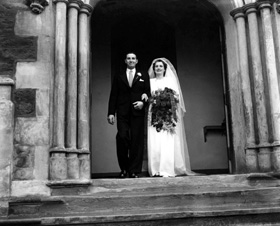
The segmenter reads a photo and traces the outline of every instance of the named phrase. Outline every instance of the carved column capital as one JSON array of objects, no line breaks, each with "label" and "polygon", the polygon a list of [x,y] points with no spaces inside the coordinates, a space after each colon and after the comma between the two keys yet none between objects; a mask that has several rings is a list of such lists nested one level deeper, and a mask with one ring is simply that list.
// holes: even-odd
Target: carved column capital
[{"label": "carved column capital", "polygon": [[67,4],[70,2],[68,0],[54,0],[53,3],[55,4],[61,2],[65,2],[63,3]]},{"label": "carved column capital", "polygon": [[276,5],[276,9],[279,14],[280,12],[280,0],[277,0],[275,1]]},{"label": "carved column capital", "polygon": [[69,3],[68,8],[77,8],[75,9],[80,10],[80,6],[81,7],[83,3],[82,0],[69,0]]},{"label": "carved column capital", "polygon": [[272,1],[270,0],[258,0],[260,1],[256,2],[256,5],[259,11],[260,10],[266,8],[267,8],[271,9],[272,7]]},{"label": "carved column capital", "polygon": [[237,8],[231,11],[230,14],[234,19],[235,20],[240,17],[245,17],[245,16],[244,12],[243,7],[238,7],[240,8]]},{"label": "carved column capital", "polygon": [[88,17],[91,13],[93,9],[93,7],[91,5],[87,4],[82,4],[80,9],[80,13],[84,13],[88,15]]},{"label": "carved column capital", "polygon": [[38,14],[42,13],[44,11],[45,7],[49,5],[49,0],[26,0],[26,5],[30,8],[33,13]]},{"label": "carved column capital", "polygon": [[257,11],[257,5],[255,3],[251,3],[246,5],[245,6],[244,4],[243,9],[246,15],[250,14],[251,13],[256,13]]}]

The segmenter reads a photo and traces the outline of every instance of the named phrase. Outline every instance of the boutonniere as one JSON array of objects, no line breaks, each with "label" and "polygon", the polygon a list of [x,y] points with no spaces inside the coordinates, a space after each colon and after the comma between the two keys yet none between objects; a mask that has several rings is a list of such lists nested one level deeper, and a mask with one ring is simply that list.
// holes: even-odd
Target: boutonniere
[{"label": "boutonniere", "polygon": [[139,71],[137,74],[138,77],[141,77],[142,75]]}]

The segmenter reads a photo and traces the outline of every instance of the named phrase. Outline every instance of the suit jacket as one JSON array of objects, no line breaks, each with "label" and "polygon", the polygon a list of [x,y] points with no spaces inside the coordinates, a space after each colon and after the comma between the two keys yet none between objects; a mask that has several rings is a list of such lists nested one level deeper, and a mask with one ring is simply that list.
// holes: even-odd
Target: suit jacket
[{"label": "suit jacket", "polygon": [[132,86],[130,88],[127,77],[126,72],[119,75],[115,75],[113,81],[109,100],[108,115],[113,115],[117,114],[118,117],[129,117],[131,113],[135,116],[144,116],[145,112],[144,106],[140,111],[133,108],[133,103],[137,101],[141,101],[141,97],[144,92],[150,97],[150,80],[148,74],[140,72],[136,70],[133,81]]}]

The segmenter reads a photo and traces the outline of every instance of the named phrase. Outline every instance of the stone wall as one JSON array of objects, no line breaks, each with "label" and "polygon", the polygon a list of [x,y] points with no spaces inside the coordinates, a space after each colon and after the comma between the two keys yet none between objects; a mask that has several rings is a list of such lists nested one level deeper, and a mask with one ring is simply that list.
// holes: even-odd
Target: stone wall
[{"label": "stone wall", "polygon": [[9,77],[13,77],[15,72],[16,66],[16,62],[21,61],[36,61],[37,57],[37,37],[32,36],[22,37],[15,34],[14,28],[16,21],[16,15],[19,10],[29,10],[23,3],[22,5],[23,0],[18,0],[12,1],[4,0],[0,2],[0,44],[1,42],[0,49],[0,61],[1,75],[8,75]]},{"label": "stone wall", "polygon": [[36,37],[37,41],[36,46],[36,61],[32,62],[25,60],[17,63],[15,77],[16,80],[14,94],[15,110],[15,148],[13,157],[14,163],[13,176],[13,180],[48,180],[48,168],[49,150],[51,142],[50,131],[51,127],[50,118],[52,108],[50,100],[52,97],[51,85],[53,80],[53,63],[54,55],[53,51],[54,33],[52,3],[40,14],[33,14],[30,9],[18,11],[15,22],[14,31],[17,36],[24,37]]},{"label": "stone wall", "polygon": [[[41,14],[34,14],[25,4],[25,0],[1,0],[0,5],[0,76],[14,79],[15,83],[12,93],[12,100],[15,105],[14,146],[14,150],[10,150],[12,154],[12,181],[12,195],[21,195],[28,193],[28,189],[24,191],[18,188],[22,186],[24,180],[42,181],[48,179],[48,170],[49,150],[51,142],[51,123],[50,121],[52,109],[51,105],[52,93],[51,89],[53,80],[53,63],[54,55],[53,51],[54,35],[54,26],[52,2],[45,9]],[[33,189],[32,192],[41,193]]]}]

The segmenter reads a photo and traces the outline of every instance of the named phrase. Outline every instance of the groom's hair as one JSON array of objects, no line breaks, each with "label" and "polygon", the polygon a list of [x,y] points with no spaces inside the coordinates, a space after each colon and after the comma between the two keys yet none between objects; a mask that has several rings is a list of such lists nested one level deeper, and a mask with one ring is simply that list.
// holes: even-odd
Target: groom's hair
[{"label": "groom's hair", "polygon": [[125,54],[125,59],[126,59],[128,54],[134,54],[136,57],[137,60],[137,54],[134,52],[127,52],[126,56]]}]

